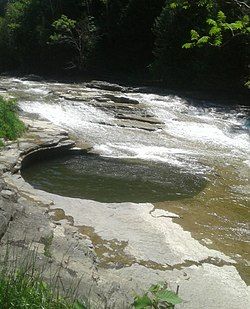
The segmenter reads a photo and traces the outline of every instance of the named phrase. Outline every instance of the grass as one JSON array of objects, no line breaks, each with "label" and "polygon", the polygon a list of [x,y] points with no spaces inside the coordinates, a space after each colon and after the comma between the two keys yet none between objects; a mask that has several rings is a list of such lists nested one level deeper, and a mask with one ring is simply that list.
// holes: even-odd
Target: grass
[{"label": "grass", "polygon": [[[42,277],[43,271],[36,268],[37,256],[36,252],[29,253],[29,256],[22,257],[22,261],[18,263],[18,264],[9,258],[8,251],[0,269],[0,308],[3,309],[86,309],[87,307],[76,299],[74,299],[74,291],[72,290],[70,296],[61,296],[58,289],[58,286],[52,284],[50,285],[45,282]],[[57,279],[56,277],[51,279]]]},{"label": "grass", "polygon": [[17,105],[15,100],[9,99],[10,100],[4,99],[1,95],[0,98],[0,147],[4,145],[4,144],[3,140],[7,139],[8,140],[14,140],[21,136],[21,135],[25,130],[25,126],[21,120],[19,118],[17,114]]},{"label": "grass", "polygon": [[[24,247],[10,247],[8,243],[5,248],[1,248],[3,254],[0,260],[0,309],[79,309],[102,308],[107,308],[107,303],[104,301],[97,305],[90,300],[90,295],[81,302],[77,299],[79,292],[80,280],[70,282],[68,288],[64,285],[62,273],[62,265],[58,265],[53,275],[50,266],[51,264],[41,260],[41,257],[36,250]],[[174,309],[176,304],[183,302],[178,295],[179,286],[175,293],[167,289],[167,283],[159,283],[150,287],[143,295],[134,295],[134,302],[130,305],[125,305],[121,308],[148,309],[161,309],[163,308]]]},{"label": "grass", "polygon": [[6,274],[0,278],[0,308],[5,309],[24,309],[28,308],[55,309],[76,309],[84,308],[86,307],[77,301],[71,302],[64,298],[58,295],[54,295],[52,289],[37,275],[30,276],[29,274],[25,273],[21,270],[17,270],[14,274]]}]

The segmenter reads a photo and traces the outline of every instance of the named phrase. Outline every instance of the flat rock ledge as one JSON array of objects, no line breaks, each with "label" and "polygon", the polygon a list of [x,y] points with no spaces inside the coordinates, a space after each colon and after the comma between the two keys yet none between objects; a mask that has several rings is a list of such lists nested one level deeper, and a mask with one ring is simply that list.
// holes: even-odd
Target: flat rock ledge
[{"label": "flat rock ledge", "polygon": [[[155,283],[165,281],[173,291],[180,285],[180,295],[184,302],[175,308],[200,309],[232,309],[237,308],[246,309],[250,307],[249,289],[239,275],[234,265],[234,261],[220,252],[208,249],[195,240],[177,224],[171,221],[177,215],[161,210],[156,210],[152,204],[104,204],[85,200],[65,198],[34,189],[22,179],[19,169],[26,161],[42,152],[66,151],[75,147],[75,142],[70,139],[68,133],[46,121],[22,118],[28,128],[25,135],[17,141],[8,143],[4,149],[0,150],[0,262],[4,259],[6,252],[14,252],[14,256],[20,263],[35,251],[37,256],[37,266],[43,269],[44,277],[49,280],[51,274],[59,272],[64,292],[73,287],[78,285],[77,294],[78,298],[88,298],[91,308],[131,308],[134,292],[141,293]],[[104,247],[110,252],[123,251],[126,261],[121,265],[117,262],[103,265],[102,257],[107,256],[107,251],[101,255],[92,241],[93,237],[97,239],[102,238]],[[90,146],[85,144],[84,149],[89,150]]]},{"label": "flat rock ledge", "polygon": [[[101,308],[102,304],[105,304],[106,300],[97,284],[98,273],[97,268],[97,258],[92,248],[91,242],[80,234],[76,228],[69,224],[62,225],[58,222],[54,223],[49,213],[51,203],[44,199],[39,198],[30,194],[26,194],[14,184],[10,185],[9,181],[13,176],[25,183],[20,174],[20,169],[22,164],[26,159],[34,156],[42,152],[61,152],[69,150],[75,146],[75,142],[70,139],[66,131],[56,127],[47,121],[39,120],[31,120],[27,118],[22,118],[27,127],[27,131],[23,137],[14,142],[7,142],[5,148],[0,150],[0,263],[4,260],[7,251],[12,259],[16,259],[20,265],[36,254],[37,267],[43,269],[44,277],[51,281],[51,276],[59,272],[62,283],[59,287],[66,293],[73,286],[79,285],[79,297],[83,298],[87,298],[91,295],[92,308]],[[86,145],[86,149],[91,147]]]}]

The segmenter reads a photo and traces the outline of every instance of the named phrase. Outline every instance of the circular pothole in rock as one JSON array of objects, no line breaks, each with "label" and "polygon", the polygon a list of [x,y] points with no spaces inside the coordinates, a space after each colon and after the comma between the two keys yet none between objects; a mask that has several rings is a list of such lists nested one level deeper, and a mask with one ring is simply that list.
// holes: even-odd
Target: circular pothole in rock
[{"label": "circular pothole in rock", "polygon": [[102,157],[94,154],[76,154],[74,155],[66,155],[59,157],[53,157],[45,159],[40,158],[30,164],[26,164],[22,171],[22,177],[34,187],[51,193],[69,197],[80,198],[110,203],[132,202],[136,203],[155,202],[180,199],[194,196],[204,189],[206,181],[202,176],[186,172],[176,167],[165,164],[131,159],[122,159]]}]

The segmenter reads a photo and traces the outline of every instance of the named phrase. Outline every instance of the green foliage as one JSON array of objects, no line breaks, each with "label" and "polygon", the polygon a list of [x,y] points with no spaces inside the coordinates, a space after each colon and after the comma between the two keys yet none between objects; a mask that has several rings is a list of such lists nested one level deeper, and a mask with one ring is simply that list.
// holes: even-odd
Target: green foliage
[{"label": "green foliage", "polygon": [[[171,9],[176,9],[178,8],[183,9],[187,10],[186,9],[192,8],[192,3],[191,1],[183,0],[177,0],[173,1],[169,1],[171,2],[167,4]],[[214,4],[214,1],[212,0],[200,0],[196,1],[196,6],[201,7],[205,7],[209,10],[213,8]]]},{"label": "green foliage", "polygon": [[38,9],[38,1],[22,0],[18,1],[8,1],[6,9],[5,17],[2,23],[1,31],[2,45],[2,49],[6,50],[3,56],[13,63],[23,63],[27,61],[27,57],[29,56],[27,52],[29,47],[29,50],[34,50],[38,36],[36,25],[40,16],[34,12]]},{"label": "green foliage", "polygon": [[93,18],[89,16],[86,17],[77,22],[77,21],[69,18],[65,15],[62,15],[61,17],[53,22],[52,25],[55,31],[50,37],[50,42],[56,44],[64,44],[68,46],[73,49],[76,53],[76,57],[71,62],[71,67],[75,67],[82,70],[87,61],[88,56],[91,52],[94,47],[97,38],[96,33],[96,29]]},{"label": "green foliage", "polygon": [[6,100],[2,98],[4,97],[0,97],[0,138],[9,139],[9,140],[13,140],[17,138],[25,131],[25,127],[24,125],[19,119],[17,115],[17,106],[15,101],[13,100]]},{"label": "green foliage", "polygon": [[239,5],[234,0],[222,1],[199,0],[195,1],[176,0],[166,2],[161,14],[156,20],[154,31],[156,37],[154,50],[155,60],[150,66],[153,74],[168,84],[168,86],[181,87],[192,87],[196,89],[202,85],[203,87],[234,88],[242,87],[248,75],[249,33],[249,17],[243,4]]},{"label": "green foliage", "polygon": [[76,21],[71,19],[64,15],[62,15],[61,18],[53,22],[53,26],[57,31],[68,32],[72,31],[76,26]]},{"label": "green foliage", "polygon": [[76,302],[72,304],[63,298],[62,297],[53,295],[52,291],[48,285],[38,277],[33,275],[32,277],[28,274],[26,274],[19,270],[16,273],[9,276],[8,275],[0,278],[0,308],[17,309],[35,308],[54,309],[85,309],[86,307],[80,303]]},{"label": "green foliage", "polygon": [[51,35],[50,38],[51,42],[56,43],[68,42],[69,43],[72,41],[73,44],[73,37],[74,39],[73,32],[76,27],[76,21],[71,19],[64,15],[62,15],[61,18],[53,22],[52,25],[56,32]]},{"label": "green foliage", "polygon": [[246,82],[245,82],[244,86],[248,89],[250,90],[250,80]]},{"label": "green foliage", "polygon": [[62,296],[55,290],[51,288],[48,284],[43,281],[41,274],[38,270],[35,270],[36,255],[35,251],[28,256],[25,256],[23,263],[19,268],[13,262],[9,261],[8,252],[0,271],[0,308],[13,309],[31,309],[35,308],[40,309],[40,308],[47,309],[86,309],[85,305],[77,300],[72,300]]},{"label": "green foliage", "polygon": [[197,31],[193,30],[191,30],[191,40],[193,41],[197,41],[198,40],[200,36]]},{"label": "green foliage", "polygon": [[250,31],[249,20],[249,5],[243,1],[229,0],[225,1],[203,0],[192,1],[184,0],[78,0],[71,1],[65,0],[52,1],[33,0],[11,0],[0,6],[0,70],[16,70],[51,73],[60,73],[67,68],[73,69],[72,73],[81,71],[100,74],[105,73],[117,73],[127,77],[130,74],[152,78],[166,82],[169,87],[181,87],[214,86],[225,86],[231,89],[233,85],[242,86],[247,79],[248,72],[249,36]]},{"label": "green foliage", "polygon": [[[205,21],[209,27],[206,35],[201,36],[196,30],[191,30],[190,33],[192,43],[186,43],[182,46],[183,48],[202,47],[208,45],[217,47],[221,47],[227,44],[234,38],[240,35],[250,35],[250,21],[248,15],[244,15],[242,18],[230,23],[227,22],[227,17],[223,11],[218,11],[217,15],[215,19],[209,18]],[[228,36],[228,32],[230,33]]]},{"label": "green foliage", "polygon": [[148,291],[144,295],[140,296],[139,295],[135,296],[133,305],[135,309],[153,308],[157,309],[158,308],[166,308],[173,309],[175,305],[180,304],[182,301],[177,294],[167,289],[166,285],[164,284],[158,284],[156,285],[152,285]]}]

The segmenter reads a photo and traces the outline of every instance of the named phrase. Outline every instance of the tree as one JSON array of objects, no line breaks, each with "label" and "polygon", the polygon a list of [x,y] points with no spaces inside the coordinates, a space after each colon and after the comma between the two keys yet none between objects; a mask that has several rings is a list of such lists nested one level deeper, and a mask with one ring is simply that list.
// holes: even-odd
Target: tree
[{"label": "tree", "polygon": [[94,47],[96,39],[96,28],[92,17],[87,16],[83,19],[79,21],[73,20],[64,15],[62,15],[59,19],[53,22],[54,34],[50,36],[51,43],[66,45],[73,49],[76,53],[76,57],[71,62],[69,68],[77,68],[81,70],[85,67],[87,57]]},{"label": "tree", "polygon": [[231,42],[231,41],[239,36],[248,36],[250,33],[250,20],[248,15],[244,15],[240,18],[228,23],[226,14],[220,10],[214,18],[208,18],[206,21],[207,27],[207,31],[202,34],[198,33],[197,31],[193,29],[190,31],[191,37],[192,42],[183,44],[183,48],[202,47],[206,45],[217,47],[223,47]]},{"label": "tree", "polygon": [[37,0],[20,0],[16,1],[8,1],[5,12],[0,31],[0,51],[4,60],[4,63],[8,63],[9,67],[20,68],[25,68],[28,66],[36,67],[45,58],[43,55],[47,47],[46,41],[47,42],[49,30],[49,20],[52,14],[50,5],[47,1]]},{"label": "tree", "polygon": [[[241,87],[247,77],[247,55],[249,52],[248,36],[249,30],[249,19],[246,15],[246,6],[234,0],[220,1],[203,0],[195,1],[175,0],[177,1],[167,1],[161,15],[157,18],[154,30],[156,37],[156,42],[154,51],[155,55],[155,60],[151,67],[155,75],[167,82],[171,82],[176,86],[182,86],[198,88],[201,85],[211,88],[230,88]],[[190,48],[192,47],[205,47],[203,48]],[[190,30],[191,28],[191,41],[190,40]]]}]

